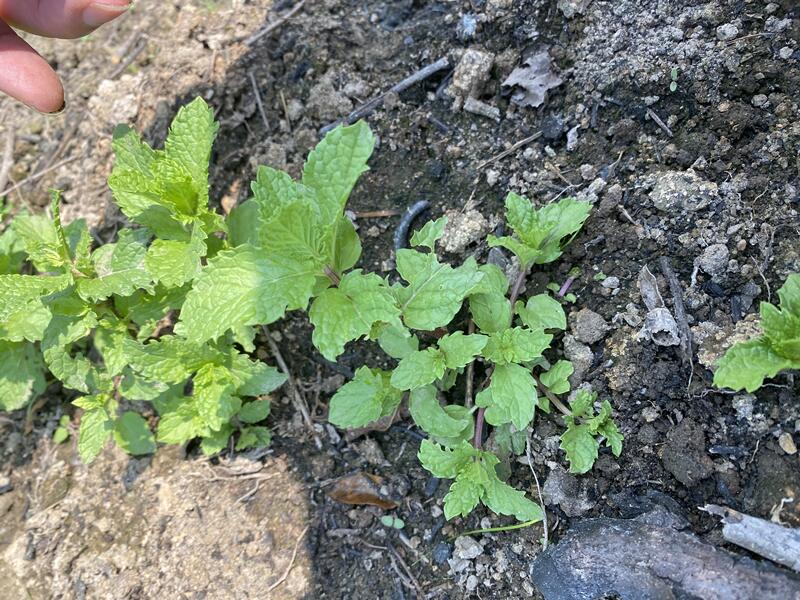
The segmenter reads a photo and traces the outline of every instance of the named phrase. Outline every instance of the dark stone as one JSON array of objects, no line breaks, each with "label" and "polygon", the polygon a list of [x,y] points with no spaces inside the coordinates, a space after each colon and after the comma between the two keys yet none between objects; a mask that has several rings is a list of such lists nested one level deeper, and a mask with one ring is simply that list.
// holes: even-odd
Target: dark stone
[{"label": "dark stone", "polygon": [[542,120],[541,127],[542,135],[545,139],[554,140],[558,139],[563,135],[565,126],[563,118],[558,115],[548,115]]},{"label": "dark stone", "polygon": [[432,557],[435,563],[440,565],[446,563],[452,554],[452,548],[448,543],[444,542],[439,542],[434,548],[432,552]]},{"label": "dark stone", "polygon": [[662,449],[662,462],[665,468],[683,485],[692,486],[705,479],[713,473],[713,462],[706,452],[706,444],[704,432],[693,420],[687,418],[667,433],[667,440]]}]

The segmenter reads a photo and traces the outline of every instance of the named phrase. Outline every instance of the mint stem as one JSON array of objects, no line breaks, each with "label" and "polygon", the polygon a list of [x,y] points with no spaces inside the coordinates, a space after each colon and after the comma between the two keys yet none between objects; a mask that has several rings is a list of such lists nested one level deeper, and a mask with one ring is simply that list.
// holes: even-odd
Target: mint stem
[{"label": "mint stem", "polygon": [[567,293],[572,284],[575,280],[575,277],[568,277],[567,279],[558,291],[557,296],[562,299]]},{"label": "mint stem", "polygon": [[475,427],[475,431],[473,441],[473,445],[475,449],[480,450],[482,446],[482,437],[484,425],[484,414],[485,410],[484,408],[480,408],[477,413]]},{"label": "mint stem", "polygon": [[341,283],[341,279],[337,273],[329,266],[325,265],[323,270],[325,275],[329,278],[334,285],[337,286]]}]

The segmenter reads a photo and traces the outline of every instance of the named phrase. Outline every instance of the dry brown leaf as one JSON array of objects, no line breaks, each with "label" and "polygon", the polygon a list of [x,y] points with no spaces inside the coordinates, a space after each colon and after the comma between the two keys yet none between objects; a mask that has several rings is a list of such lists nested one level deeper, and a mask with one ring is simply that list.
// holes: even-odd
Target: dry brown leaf
[{"label": "dry brown leaf", "polygon": [[373,505],[385,509],[392,509],[398,506],[396,502],[383,496],[380,492],[380,486],[383,481],[382,477],[361,471],[337,480],[326,493],[333,499],[346,504],[361,505]]}]

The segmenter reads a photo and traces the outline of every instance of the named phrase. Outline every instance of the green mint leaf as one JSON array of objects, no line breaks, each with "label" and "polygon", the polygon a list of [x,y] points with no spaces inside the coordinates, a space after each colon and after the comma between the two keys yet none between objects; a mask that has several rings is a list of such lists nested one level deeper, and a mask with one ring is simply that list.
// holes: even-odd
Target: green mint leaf
[{"label": "green mint leaf", "polygon": [[588,472],[592,467],[598,456],[599,443],[590,430],[589,426],[582,424],[575,424],[571,418],[567,417],[567,430],[562,434],[561,439],[560,448],[566,452],[568,460],[570,464],[569,469],[570,473],[580,474]]},{"label": "green mint leaf", "polygon": [[314,286],[318,268],[298,261],[285,260],[248,245],[243,245],[234,249],[221,252],[211,260],[194,282],[192,289],[187,295],[182,310],[178,331],[196,343],[219,337],[229,328],[248,325],[269,324],[283,316],[286,310],[306,308]]},{"label": "green mint leaf", "polygon": [[25,247],[23,242],[14,230],[13,226],[8,228],[0,234],[0,275],[19,273],[26,259]]},{"label": "green mint leaf", "polygon": [[350,126],[340,126],[328,133],[309,155],[303,170],[302,184],[315,191],[324,222],[332,223],[335,217],[341,214],[352,190],[361,174],[368,170],[367,162],[373,151],[375,139],[368,125],[362,121]]},{"label": "green mint leaf", "polygon": [[529,370],[519,365],[513,364],[496,364],[489,387],[476,395],[476,405],[486,408],[485,415],[486,421],[492,425],[500,425],[511,422],[519,430],[524,430],[533,418],[537,399],[535,382]]},{"label": "green mint leaf", "polygon": [[401,329],[400,313],[390,289],[384,280],[375,274],[362,274],[361,269],[345,274],[338,287],[325,290],[314,300],[309,311],[309,318],[314,327],[312,338],[314,344],[327,359],[333,360],[344,351],[344,347],[347,342],[358,339],[369,334],[375,323],[384,322]]},{"label": "green mint leaf", "polygon": [[748,392],[752,392],[760,388],[765,379],[774,377],[782,370],[800,367],[800,361],[793,361],[781,356],[773,351],[766,339],[762,338],[758,338],[745,342],[736,344],[730,348],[717,364],[717,369],[714,375],[714,385],[718,387],[726,387],[737,391],[744,389]]},{"label": "green mint leaf", "polygon": [[182,444],[202,434],[206,428],[203,421],[197,411],[193,398],[182,397],[177,399],[171,409],[161,414],[157,430],[157,441],[172,444]]},{"label": "green mint leaf", "polygon": [[341,387],[331,399],[330,403],[328,420],[339,428],[355,428],[362,427],[391,413],[397,408],[402,398],[402,392],[392,387],[390,383],[389,373],[378,369],[370,369],[366,367],[361,367],[356,371],[354,379]]},{"label": "green mint leaf", "polygon": [[65,442],[69,438],[70,434],[69,429],[63,426],[58,426],[54,432],[52,439],[55,444],[61,444]]},{"label": "green mint leaf", "polygon": [[444,511],[446,519],[451,519],[456,516],[466,517],[477,505],[480,500],[487,479],[485,470],[480,462],[473,462],[466,465],[457,475],[444,499]]},{"label": "green mint leaf", "polygon": [[518,302],[515,309],[524,325],[533,330],[544,329],[551,329],[566,330],[566,318],[563,307],[558,301],[547,294],[539,294],[528,299],[526,305]]},{"label": "green mint leaf", "polygon": [[74,357],[69,354],[69,346],[74,343],[88,336],[97,324],[97,320],[95,314],[90,312],[83,316],[75,317],[55,315],[48,325],[41,346],[43,357],[49,369],[66,387],[89,394],[90,373],[95,371],[89,360],[79,353]]},{"label": "green mint leaf", "polygon": [[435,248],[435,244],[442,236],[447,223],[447,217],[441,217],[433,221],[429,221],[418,231],[413,234],[410,240],[410,244],[415,247],[423,246],[428,248],[433,252]]},{"label": "green mint leaf", "polygon": [[540,357],[549,346],[552,340],[552,335],[546,334],[541,330],[532,330],[520,327],[514,327],[491,335],[483,350],[483,356],[496,364],[528,362]]},{"label": "green mint leaf", "polygon": [[761,326],[764,332],[764,336],[772,351],[785,358],[800,363],[800,313],[794,315],[787,309],[780,310],[776,307],[763,301],[760,306],[761,320]]},{"label": "green mint leaf", "polygon": [[97,249],[92,255],[92,261],[95,273],[95,277],[78,279],[76,287],[79,295],[87,301],[96,301],[105,299],[113,295],[122,296],[129,295],[140,289],[152,290],[151,277],[145,266],[145,258],[147,251],[145,244],[145,233],[140,230],[122,230],[117,243],[107,244]]},{"label": "green mint leaf", "polygon": [[232,426],[228,425],[224,425],[219,431],[213,431],[203,437],[200,446],[201,450],[205,456],[211,456],[220,452],[221,452],[227,448],[230,437],[234,430]]},{"label": "green mint leaf", "polygon": [[148,379],[168,384],[174,384],[181,383],[206,364],[223,362],[224,358],[221,352],[209,344],[195,344],[187,340],[173,336],[164,336],[158,340],[154,340],[144,344],[128,338],[123,343],[128,362],[133,371]]},{"label": "green mint leaf", "polygon": [[115,156],[115,168],[149,174],[152,165],[156,158],[156,153],[145,143],[141,139],[139,135],[135,130],[124,124],[120,124],[113,131],[112,146]]},{"label": "green mint leaf", "polygon": [[0,341],[0,410],[11,411],[24,407],[31,401],[45,390],[44,365],[41,356],[32,344]]},{"label": "green mint leaf", "polygon": [[194,378],[194,392],[195,404],[199,416],[211,430],[216,431],[229,422],[230,418],[241,409],[241,399],[234,395],[235,387],[231,373],[224,367],[211,364],[207,364],[200,368]]},{"label": "green mint leaf", "polygon": [[271,366],[259,361],[253,361],[243,354],[232,353],[231,358],[226,364],[236,386],[236,394],[243,396],[262,396],[275,390],[286,382],[287,376]]},{"label": "green mint leaf", "polygon": [[480,452],[472,447],[467,440],[454,448],[444,448],[429,440],[423,440],[418,453],[418,457],[423,467],[436,477],[454,479],[463,468],[474,458],[479,456]]},{"label": "green mint leaf", "polygon": [[41,340],[52,316],[51,312],[42,301],[42,297],[66,288],[69,284],[69,276],[58,276],[0,275],[0,339],[15,341],[27,340],[32,342]]},{"label": "green mint leaf", "polygon": [[484,492],[481,499],[486,506],[497,514],[513,516],[522,522],[539,521],[544,518],[543,509],[537,504],[527,498],[523,492],[512,487],[498,479],[493,466],[487,465],[486,469],[491,469],[491,473],[484,487]]},{"label": "green mint leaf", "polygon": [[161,198],[167,193],[154,179],[154,173],[148,172],[147,174],[115,166],[108,180],[114,198],[121,211],[131,220],[147,228],[160,238],[171,239],[182,239],[187,235],[184,226],[178,218],[173,213],[174,205]]},{"label": "green mint leaf", "polygon": [[165,145],[165,152],[167,158],[179,164],[190,176],[190,180],[203,208],[207,206],[208,194],[208,169],[213,143],[218,130],[218,125],[214,120],[213,110],[199,97],[181,108],[172,123]]},{"label": "green mint leaf", "polygon": [[540,380],[542,384],[546,386],[549,390],[555,394],[564,394],[570,391],[569,377],[574,373],[574,368],[571,362],[566,360],[559,360],[547,372],[540,374]]},{"label": "green mint leaf", "polygon": [[494,429],[495,442],[503,453],[508,457],[512,454],[517,455],[524,454],[527,440],[527,431],[519,431],[510,423],[508,423],[497,427]]},{"label": "green mint leaf", "polygon": [[796,317],[800,317],[800,274],[795,273],[789,275],[783,286],[778,290],[778,294],[780,301],[781,309],[788,312]]},{"label": "green mint leaf", "polygon": [[405,327],[389,326],[383,326],[378,337],[378,342],[381,348],[392,358],[401,359],[405,358],[414,352],[418,351],[419,346],[419,342],[418,338],[410,333]]},{"label": "green mint leaf", "polygon": [[78,440],[78,450],[81,460],[87,464],[92,462],[101,451],[112,434],[114,430],[114,422],[110,417],[105,408],[94,408],[83,413],[80,424]]},{"label": "green mint leaf", "polygon": [[152,295],[143,290],[139,290],[128,296],[114,298],[114,304],[118,314],[121,318],[130,320],[140,327],[138,339],[142,340],[147,339],[151,336],[159,321],[171,311],[181,309],[188,287],[176,288],[167,288],[157,285]]},{"label": "green mint leaf", "polygon": [[432,440],[446,447],[457,447],[463,441],[471,441],[474,436],[474,420],[472,416],[472,410],[462,405],[454,404],[442,406],[442,408],[446,416],[455,421],[465,426],[455,436],[431,435]]},{"label": "green mint leaf", "polygon": [[43,215],[20,215],[15,218],[11,225],[12,230],[24,245],[26,253],[38,271],[53,271],[59,269],[70,263],[70,258],[61,242],[53,219]]},{"label": "green mint leaf", "polygon": [[441,338],[438,342],[438,346],[444,355],[445,366],[449,369],[457,369],[465,366],[481,353],[488,340],[487,336],[476,334],[466,335],[459,331]]},{"label": "green mint leaf", "polygon": [[148,454],[155,452],[156,446],[153,435],[144,419],[138,414],[131,411],[127,411],[120,417],[117,420],[114,427],[114,437],[117,444],[127,453],[136,456]]},{"label": "green mint leaf", "polygon": [[424,350],[415,352],[402,359],[392,374],[391,379],[391,385],[399,390],[411,390],[425,386],[442,377],[446,368],[445,359],[441,351],[434,348],[428,348]]},{"label": "green mint leaf", "polygon": [[195,278],[199,274],[201,267],[201,258],[208,252],[205,242],[206,236],[200,225],[195,223],[190,241],[186,242],[182,241],[155,239],[147,250],[145,258],[145,265],[146,269],[156,282],[168,287],[179,287]]},{"label": "green mint leaf", "polygon": [[469,306],[473,320],[479,329],[487,333],[492,333],[502,331],[508,327],[511,320],[511,307],[506,295],[509,286],[507,278],[500,268],[492,264],[479,266],[479,271],[484,274],[483,278],[470,294],[469,299]]},{"label": "green mint leaf", "polygon": [[428,385],[414,390],[410,393],[409,402],[409,409],[416,424],[432,436],[450,438],[455,438],[472,425],[472,416],[464,413],[463,418],[454,418],[440,405],[435,386]]},{"label": "green mint leaf", "polygon": [[265,427],[250,427],[243,429],[237,442],[235,448],[238,452],[250,448],[259,448],[269,446],[271,439],[271,432]]},{"label": "green mint leaf", "polygon": [[575,396],[570,402],[570,409],[573,417],[578,418],[593,414],[593,405],[597,397],[597,393],[590,391],[585,388],[577,389]]},{"label": "green mint leaf", "polygon": [[270,402],[267,400],[257,400],[243,405],[237,416],[238,416],[239,420],[245,423],[256,423],[265,420],[270,412]]},{"label": "green mint leaf", "polygon": [[111,376],[116,376],[122,373],[128,365],[128,358],[124,348],[125,340],[129,338],[128,332],[124,329],[125,325],[121,324],[114,328],[102,325],[107,324],[101,321],[100,326],[96,329],[93,341],[95,349],[100,353],[104,364],[106,373]]},{"label": "green mint leaf", "polygon": [[514,231],[516,237],[501,237],[489,236],[487,240],[490,247],[503,246],[517,255],[523,265],[542,264],[554,261],[562,254],[563,239],[577,234],[591,211],[591,203],[577,201],[571,198],[566,198],[538,209],[534,208],[529,200],[510,192],[506,199],[506,217],[509,225]]},{"label": "green mint leaf", "polygon": [[409,283],[408,287],[398,287],[393,288],[400,304],[406,326],[421,330],[431,330],[449,324],[460,308],[464,299],[482,279],[483,275],[474,263],[462,265],[456,269],[447,264],[439,263],[434,254],[426,255],[412,250],[404,249],[397,252],[397,269],[403,279]]}]

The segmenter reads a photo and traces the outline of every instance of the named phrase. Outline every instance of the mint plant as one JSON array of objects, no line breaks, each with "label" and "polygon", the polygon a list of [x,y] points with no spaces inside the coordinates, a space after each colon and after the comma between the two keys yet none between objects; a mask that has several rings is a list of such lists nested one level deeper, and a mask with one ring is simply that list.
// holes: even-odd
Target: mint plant
[{"label": "mint plant", "polygon": [[[168,332],[205,260],[227,245],[220,236],[228,230],[224,218],[208,208],[208,164],[217,127],[210,108],[200,98],[181,109],[173,122],[164,150],[153,150],[126,126],[116,129],[113,142],[116,161],[109,183],[119,208],[137,227],[120,230],[116,241],[92,249],[92,239],[83,219],[61,226],[58,192],[52,193],[51,216],[17,215],[0,240],[0,409],[14,410],[25,406],[54,380],[80,395],[72,403],[82,409],[77,448],[83,460],[90,463],[111,437],[126,451],[135,455],[153,452],[157,441],[178,444],[200,437],[203,451],[210,454],[225,448],[231,435],[238,430],[237,449],[268,444],[269,430],[255,424],[266,419],[270,402],[262,397],[280,386],[286,377],[240,350],[253,351],[254,330],[240,327],[213,343],[199,344]],[[160,416],[155,436],[148,423],[133,407],[139,402],[150,402]],[[67,439],[63,421],[56,440]]]},{"label": "mint plant", "polygon": [[[334,362],[349,342],[367,338],[398,362],[394,370],[360,367],[352,380],[341,387],[330,401],[329,420],[341,428],[359,428],[396,413],[405,400],[414,422],[429,435],[418,455],[424,467],[436,475],[455,480],[445,500],[445,516],[466,515],[481,501],[495,511],[526,521],[540,519],[542,508],[497,478],[498,457],[481,447],[484,422],[498,429],[498,437],[520,452],[519,438],[533,420],[536,409],[551,411],[547,394],[567,394],[572,366],[565,360],[550,366],[542,354],[552,345],[553,332],[567,327],[561,303],[545,293],[517,302],[526,273],[532,266],[557,260],[565,245],[580,229],[591,209],[588,203],[567,199],[536,210],[527,199],[512,193],[506,200],[507,219],[515,235],[489,239],[489,245],[508,247],[520,260],[520,272],[510,293],[507,277],[496,265],[479,265],[471,258],[456,266],[441,262],[434,250],[447,222],[444,217],[428,223],[412,236],[410,249],[399,249],[395,260],[400,280],[394,282],[354,267],[362,253],[358,238],[344,212],[345,204],[372,151],[375,139],[364,122],[331,131],[310,155],[298,182],[268,167],[261,167],[252,186],[253,197],[232,212],[228,222],[231,246],[210,259],[188,293],[176,332],[199,344],[243,327],[274,322],[290,309],[307,309],[313,328],[312,342],[324,357]],[[589,404],[579,414],[567,410],[570,456],[583,473],[593,461],[591,453],[574,452],[569,437],[604,435],[608,441],[612,425],[607,402],[598,416],[589,418]],[[473,404],[440,403],[474,360],[485,365],[486,379]],[[477,333],[464,333],[465,320],[457,318],[466,300]],[[619,453],[622,438],[614,428],[614,452]],[[431,341],[433,331],[443,332]]]},{"label": "mint plant", "polygon": [[[93,248],[85,222],[60,225],[58,194],[53,197],[52,218],[19,216],[0,239],[0,398],[6,411],[24,406],[54,379],[81,394],[73,403],[82,409],[78,446],[83,460],[91,461],[110,437],[131,455],[153,452],[157,442],[180,444],[199,437],[204,453],[222,451],[235,434],[237,450],[269,443],[269,429],[256,425],[270,414],[267,395],[286,379],[268,365],[251,360],[256,327],[273,323],[292,310],[307,311],[313,328],[312,343],[325,358],[334,362],[350,342],[365,339],[375,343],[396,365],[392,370],[361,366],[330,400],[329,421],[342,428],[360,428],[388,416],[395,417],[404,403],[416,424],[428,434],[418,453],[423,466],[436,476],[454,480],[445,499],[446,518],[468,514],[479,504],[526,522],[542,519],[542,508],[500,478],[498,454],[482,445],[487,424],[492,427],[493,444],[502,455],[522,454],[536,411],[561,411],[566,428],[561,442],[574,472],[583,473],[592,466],[603,440],[618,456],[623,439],[611,418],[611,404],[582,389],[567,407],[559,397],[570,392],[571,363],[545,359],[557,332],[567,327],[561,302],[546,293],[519,299],[530,268],[557,260],[588,217],[591,205],[570,198],[536,209],[527,199],[512,193],[506,198],[506,216],[513,235],[487,238],[489,245],[510,249],[519,263],[513,286],[499,267],[469,258],[457,266],[441,261],[436,252],[447,219],[432,220],[413,235],[410,248],[396,252],[397,281],[355,268],[362,252],[359,238],[344,207],[372,152],[375,139],[365,122],[332,130],[309,155],[299,181],[266,166],[258,170],[251,197],[224,218],[208,207],[208,163],[217,127],[206,104],[200,98],[178,112],[163,150],[150,149],[129,127],[119,127],[113,136],[116,161],[109,183],[121,211],[137,226],[121,231],[116,242]],[[454,402],[454,387],[476,372],[483,376],[474,398]],[[133,409],[149,401],[158,415],[156,429]]]},{"label": "mint plant", "polygon": [[764,334],[747,341],[734,344],[719,361],[714,376],[714,386],[752,392],[761,387],[766,379],[774,377],[783,370],[800,369],[800,274],[791,274],[778,292],[780,308],[766,302],[760,303],[761,326]]}]

